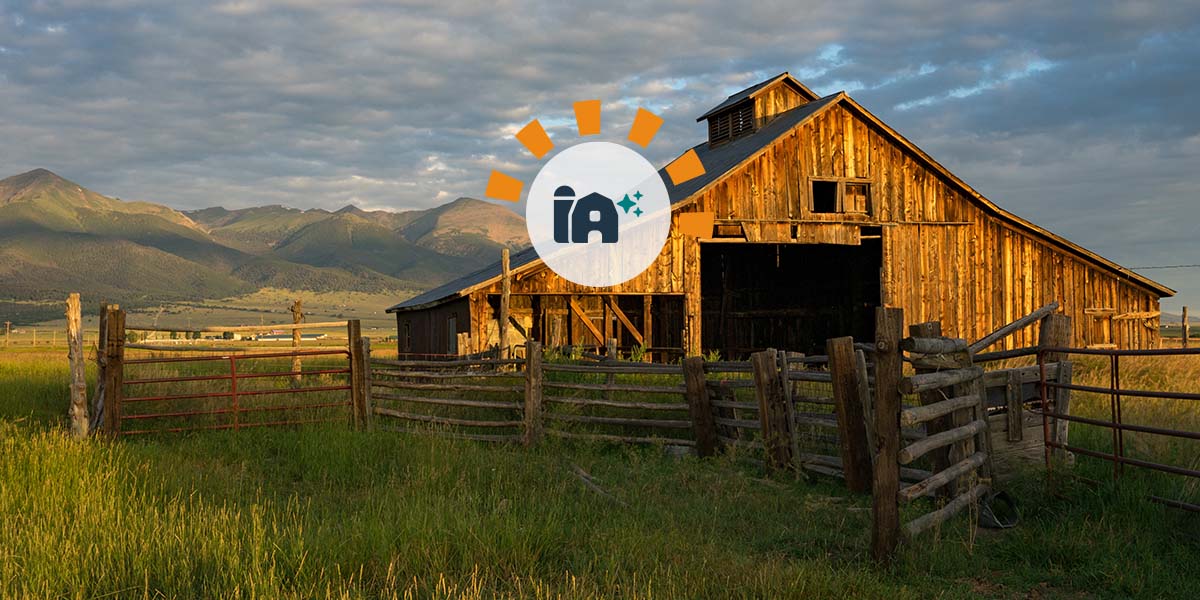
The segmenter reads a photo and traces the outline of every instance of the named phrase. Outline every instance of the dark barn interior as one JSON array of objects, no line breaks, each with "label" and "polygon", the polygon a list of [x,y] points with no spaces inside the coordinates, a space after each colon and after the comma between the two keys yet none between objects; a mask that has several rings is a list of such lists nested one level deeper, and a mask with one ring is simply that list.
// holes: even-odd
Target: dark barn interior
[{"label": "dark barn interior", "polygon": [[874,334],[874,308],[880,305],[882,249],[879,239],[863,239],[861,245],[701,243],[701,275],[703,348],[720,350],[723,357],[743,358],[752,352],[770,347],[814,354],[824,352],[825,339],[847,335],[870,340]]}]

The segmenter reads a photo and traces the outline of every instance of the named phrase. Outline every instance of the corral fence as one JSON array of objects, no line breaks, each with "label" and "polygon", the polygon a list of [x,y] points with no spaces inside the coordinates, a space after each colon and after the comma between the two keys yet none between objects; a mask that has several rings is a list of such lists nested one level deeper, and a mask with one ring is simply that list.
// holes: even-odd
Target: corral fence
[{"label": "corral fence", "polygon": [[[1045,431],[1044,458],[1048,474],[1052,473],[1053,452],[1065,452],[1111,462],[1114,480],[1120,479],[1126,466],[1182,477],[1200,479],[1195,460],[1188,466],[1153,461],[1127,449],[1126,434],[1176,440],[1200,440],[1200,431],[1178,429],[1129,422],[1125,414],[1132,404],[1160,401],[1177,401],[1188,403],[1200,401],[1200,393],[1163,390],[1131,389],[1122,385],[1122,358],[1128,364],[1136,360],[1200,355],[1200,348],[1128,350],[1091,348],[1087,349],[1050,346],[1038,351],[1039,396],[1048,400],[1040,409],[1041,425]],[[1052,376],[1055,362],[1068,355],[1090,356],[1107,364],[1109,385],[1105,386],[1091,386],[1058,380]],[[1111,434],[1111,443],[1108,452],[1095,448],[1087,448],[1069,443],[1066,435],[1050,436],[1056,422],[1063,428],[1068,422],[1108,429]],[[1070,412],[1069,403],[1061,401],[1072,391],[1108,398],[1109,418],[1084,417]],[[1180,500],[1151,495],[1150,500],[1161,504],[1200,513],[1200,505]]]},{"label": "corral fence", "polygon": [[343,422],[360,427],[366,422],[366,357],[370,353],[369,340],[361,336],[361,326],[358,320],[325,323],[200,328],[187,331],[224,333],[343,326],[348,329],[346,346],[259,352],[244,347],[182,346],[126,343],[127,331],[179,331],[183,330],[126,324],[126,313],[115,305],[107,305],[102,309],[97,357],[101,372],[93,412],[93,427],[114,436],[279,426],[326,422]]}]

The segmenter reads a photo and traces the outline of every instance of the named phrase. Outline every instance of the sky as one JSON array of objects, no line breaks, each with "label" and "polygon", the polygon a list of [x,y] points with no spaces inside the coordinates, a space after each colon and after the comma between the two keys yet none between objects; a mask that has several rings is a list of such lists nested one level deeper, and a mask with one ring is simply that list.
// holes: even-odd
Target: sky
[{"label": "sky", "polygon": [[[530,119],[539,118],[560,145],[574,140],[572,102],[602,98],[605,135],[619,142],[639,105],[660,114],[666,122],[645,156],[660,166],[706,136],[696,117],[739,89],[787,70],[821,95],[844,90],[992,201],[1128,267],[1200,263],[1200,2],[967,2],[940,0],[804,2],[608,2],[604,3],[528,2],[338,2],[331,0],[191,2],[0,0],[0,177],[44,167],[108,196],[157,202],[184,209],[282,204],[296,207],[422,209],[464,196],[481,197],[492,168],[530,181],[540,164],[512,136]],[[1163,308],[1200,304],[1200,268],[1141,271],[1181,292]]]}]

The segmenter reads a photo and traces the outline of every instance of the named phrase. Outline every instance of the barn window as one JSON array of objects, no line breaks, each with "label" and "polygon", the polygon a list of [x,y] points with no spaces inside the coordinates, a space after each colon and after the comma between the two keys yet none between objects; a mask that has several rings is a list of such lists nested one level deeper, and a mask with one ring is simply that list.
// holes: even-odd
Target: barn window
[{"label": "barn window", "polygon": [[817,213],[834,213],[838,212],[838,182],[834,181],[812,180],[812,212]]},{"label": "barn window", "polygon": [[847,182],[845,185],[845,191],[843,201],[844,207],[843,212],[868,214],[870,211],[869,188],[869,184],[861,182]]},{"label": "barn window", "polygon": [[448,318],[447,327],[447,346],[449,354],[458,354],[457,339],[457,314],[452,312]]}]

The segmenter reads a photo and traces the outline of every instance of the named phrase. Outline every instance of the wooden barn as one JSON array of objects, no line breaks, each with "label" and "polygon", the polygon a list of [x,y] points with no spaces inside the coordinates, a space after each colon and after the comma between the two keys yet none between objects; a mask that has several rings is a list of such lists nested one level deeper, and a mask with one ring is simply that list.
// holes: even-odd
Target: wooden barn
[{"label": "wooden barn", "polygon": [[[579,286],[554,275],[530,248],[511,257],[509,345],[531,338],[550,346],[603,346],[606,339],[616,338],[620,347],[645,346],[660,360],[717,350],[727,358],[770,347],[807,352],[819,351],[827,338],[845,335],[871,340],[875,306],[900,307],[909,323],[941,320],[945,335],[975,339],[1055,299],[1074,322],[1075,345],[1114,345],[1124,348],[1146,348],[1158,345],[1159,301],[1174,291],[998,207],[843,92],[820,98],[787,72],[729,97],[697,120],[707,121],[709,140],[695,147],[707,173],[675,187],[664,173],[676,223],[683,212],[713,212],[716,216],[709,236],[682,236],[675,227],[657,262],[643,274],[619,286],[601,289]],[[388,308],[396,315],[401,353],[453,354],[480,351],[496,345],[503,274],[500,263]],[[1007,348],[1033,344],[1036,327],[1006,339]]]}]

